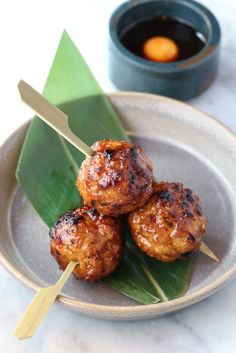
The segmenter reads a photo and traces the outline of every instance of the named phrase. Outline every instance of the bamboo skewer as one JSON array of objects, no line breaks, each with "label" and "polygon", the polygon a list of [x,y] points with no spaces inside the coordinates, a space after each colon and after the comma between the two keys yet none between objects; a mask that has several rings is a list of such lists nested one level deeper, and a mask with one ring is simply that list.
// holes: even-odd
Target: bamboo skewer
[{"label": "bamboo skewer", "polygon": [[219,258],[215,255],[211,249],[203,242],[202,241],[199,249],[199,250],[206,255],[214,260],[214,261],[219,262],[220,262]]},{"label": "bamboo skewer", "polygon": [[35,89],[25,82],[26,81],[21,80],[18,85],[19,93],[20,91],[21,98],[26,104],[34,110],[40,118],[58,133],[62,136],[78,149],[86,156],[91,156],[92,152],[91,148],[75,135],[73,134],[68,125],[68,116],[39,93]]},{"label": "bamboo skewer", "polygon": [[[43,288],[39,289],[33,300],[28,307],[23,315],[21,319],[18,323],[13,334],[16,338],[20,340],[32,337],[35,332],[42,321],[64,285],[78,263],[75,261],[71,261],[56,284],[52,286],[47,288]],[[219,258],[210,250],[206,244],[202,242],[199,250],[201,251],[214,260],[219,262]]]},{"label": "bamboo skewer", "polygon": [[[77,148],[86,156],[92,156],[92,149],[83,142],[83,141],[73,134],[68,125],[68,116],[55,106],[29,85],[25,82],[21,80],[18,85],[18,87],[22,100],[36,112],[38,116],[52,128]],[[41,288],[37,293],[35,297],[27,309],[21,320],[19,322],[13,334],[13,335],[19,339],[30,338],[34,333],[62,288],[75,267],[78,263],[74,261],[71,261],[56,284],[47,288]],[[201,242],[199,250],[216,261],[219,262],[218,258],[208,247],[205,243]]]},{"label": "bamboo skewer", "polygon": [[75,261],[71,261],[56,284],[52,286],[47,288],[43,288],[39,289],[32,302],[31,302],[23,316],[17,325],[13,334],[17,339],[24,339],[32,337],[35,332],[56,298],[75,267],[78,263]]}]

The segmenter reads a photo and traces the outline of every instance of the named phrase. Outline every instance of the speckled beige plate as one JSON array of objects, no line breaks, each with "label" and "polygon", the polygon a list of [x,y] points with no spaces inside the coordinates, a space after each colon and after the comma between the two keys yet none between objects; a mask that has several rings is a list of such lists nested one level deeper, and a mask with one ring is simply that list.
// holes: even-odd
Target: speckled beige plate
[{"label": "speckled beige plate", "polygon": [[[142,144],[154,162],[156,177],[160,180],[177,181],[182,182],[194,190],[200,196],[204,212],[209,221],[205,241],[221,259],[219,265],[200,253],[196,258],[190,285],[187,295],[169,302],[153,305],[141,305],[133,301],[100,283],[94,284],[88,284],[78,281],[71,277],[58,300],[69,308],[94,317],[124,320],[141,319],[160,316],[188,306],[205,298],[214,292],[236,275],[236,167],[236,139],[234,134],[205,114],[185,104],[166,98],[151,95],[134,93],[121,93],[110,95],[111,100],[121,117],[123,124],[136,143]],[[0,216],[0,258],[2,263],[21,281],[35,290],[42,286],[46,286],[54,283],[60,274],[56,263],[49,253],[48,229],[41,221],[32,208],[17,184],[14,175],[17,162],[21,147],[28,125],[27,123],[14,133],[0,149],[0,205],[1,209]]]}]

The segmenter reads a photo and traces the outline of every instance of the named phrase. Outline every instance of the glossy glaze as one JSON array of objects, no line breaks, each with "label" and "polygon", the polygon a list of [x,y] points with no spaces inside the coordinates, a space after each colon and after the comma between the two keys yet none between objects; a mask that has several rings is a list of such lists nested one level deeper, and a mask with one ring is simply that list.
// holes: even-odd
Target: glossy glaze
[{"label": "glossy glaze", "polygon": [[78,174],[77,185],[85,204],[95,208],[102,213],[108,215],[116,216],[127,213],[143,205],[150,197],[152,193],[153,170],[152,163],[145,153],[142,147],[137,147],[130,143],[123,141],[102,140],[95,143],[92,147],[93,153],[92,157],[87,158],[82,164]]},{"label": "glossy glaze", "polygon": [[160,183],[155,183],[153,195],[147,204],[141,208],[131,213],[128,218],[133,238],[139,248],[150,256],[165,262],[172,262],[179,258],[185,258],[198,249],[200,245],[202,236],[205,231],[207,222],[201,211],[200,202],[199,198],[188,188],[179,183],[174,183],[162,182]]},{"label": "glossy glaze", "polygon": [[121,226],[119,219],[103,216],[93,209],[88,207],[84,207],[64,213],[50,230],[51,244],[51,253],[54,257],[63,271],[71,260],[79,261],[73,272],[75,276],[79,279],[87,281],[96,281],[108,275],[115,270],[121,258],[123,248],[123,244]]}]

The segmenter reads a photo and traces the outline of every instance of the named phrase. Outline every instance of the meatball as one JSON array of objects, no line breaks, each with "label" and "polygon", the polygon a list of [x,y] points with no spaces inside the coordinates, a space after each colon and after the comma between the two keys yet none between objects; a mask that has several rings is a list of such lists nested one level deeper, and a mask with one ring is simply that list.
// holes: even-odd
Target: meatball
[{"label": "meatball", "polygon": [[199,204],[199,199],[189,188],[185,187],[180,183],[174,183],[162,182],[153,184],[154,193],[150,200],[146,205],[130,214],[128,220],[134,241],[140,249],[148,255],[164,262],[172,262],[179,258],[185,258],[199,248],[203,234],[205,230],[207,222],[201,212],[201,208]]},{"label": "meatball", "polygon": [[86,158],[82,164],[78,174],[77,185],[85,204],[96,209],[104,215],[116,216],[130,212],[143,205],[148,201],[152,194],[153,172],[152,163],[146,155],[142,147],[136,147],[132,144],[125,141],[102,140],[95,143],[92,147],[93,153],[91,157]]},{"label": "meatball", "polygon": [[50,230],[51,244],[51,253],[58,263],[60,268],[64,270],[71,260],[79,261],[73,272],[75,276],[79,279],[87,281],[96,281],[108,275],[115,270],[121,258],[123,247],[123,243],[121,233],[121,225],[119,220],[99,214],[98,212],[88,207],[83,207],[64,213]]}]

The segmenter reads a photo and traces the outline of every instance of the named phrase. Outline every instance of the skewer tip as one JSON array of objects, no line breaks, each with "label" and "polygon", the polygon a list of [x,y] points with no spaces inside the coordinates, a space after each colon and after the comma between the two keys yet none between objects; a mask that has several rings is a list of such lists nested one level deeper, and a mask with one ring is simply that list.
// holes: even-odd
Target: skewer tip
[{"label": "skewer tip", "polygon": [[220,260],[213,252],[205,243],[201,242],[201,244],[199,250],[206,255],[213,259],[214,261],[219,262],[220,262]]}]

